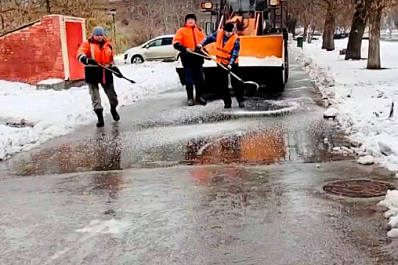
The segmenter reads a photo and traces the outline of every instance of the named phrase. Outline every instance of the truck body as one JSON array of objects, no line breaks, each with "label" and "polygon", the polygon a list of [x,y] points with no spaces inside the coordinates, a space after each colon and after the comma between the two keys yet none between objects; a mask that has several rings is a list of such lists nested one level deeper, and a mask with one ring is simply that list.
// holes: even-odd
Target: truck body
[{"label": "truck body", "polygon": [[[205,24],[205,31],[208,36],[223,27],[227,22],[232,22],[235,24],[236,32],[240,38],[241,46],[239,57],[239,68],[235,73],[245,81],[254,81],[260,85],[260,91],[269,92],[282,92],[288,79],[289,68],[287,42],[288,37],[287,28],[287,0],[221,0],[216,3],[209,1],[202,3],[203,11],[209,14],[209,20]],[[205,93],[215,94],[219,93],[219,88],[216,67],[216,63],[210,60],[206,60],[203,66],[205,77]],[[177,64],[177,72],[183,85],[185,84],[184,71],[180,60]],[[208,52],[214,56],[215,52],[215,42],[204,47]]]}]

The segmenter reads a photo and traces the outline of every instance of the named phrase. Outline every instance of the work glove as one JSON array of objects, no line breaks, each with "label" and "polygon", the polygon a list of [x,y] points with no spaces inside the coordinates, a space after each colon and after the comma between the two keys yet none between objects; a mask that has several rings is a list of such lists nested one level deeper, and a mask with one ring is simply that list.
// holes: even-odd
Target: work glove
[{"label": "work glove", "polygon": [[123,76],[121,72],[118,67],[114,66],[110,68],[112,69],[110,70],[113,70],[115,72],[114,75],[119,78],[122,78]]},{"label": "work glove", "polygon": [[86,58],[86,65],[98,65],[98,62],[95,60],[91,58]]},{"label": "work glove", "polygon": [[232,69],[232,65],[227,65],[227,68],[230,72]]},{"label": "work glove", "polygon": [[201,51],[201,50],[203,46],[201,44],[197,44],[196,49],[196,50]]},{"label": "work glove", "polygon": [[[203,48],[199,51],[199,53],[204,55],[207,57],[205,58],[203,59],[207,60],[213,60],[209,57],[206,56],[208,56],[209,52],[204,48]],[[205,52],[207,53],[204,53]]]}]

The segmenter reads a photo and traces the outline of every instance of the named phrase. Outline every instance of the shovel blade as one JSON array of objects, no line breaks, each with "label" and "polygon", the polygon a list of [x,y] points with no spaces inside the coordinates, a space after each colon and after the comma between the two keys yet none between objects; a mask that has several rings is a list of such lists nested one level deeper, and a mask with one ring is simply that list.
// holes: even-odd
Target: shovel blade
[{"label": "shovel blade", "polygon": [[251,97],[257,95],[259,87],[260,86],[256,83],[251,81],[248,81],[244,82],[244,91],[247,96]]}]

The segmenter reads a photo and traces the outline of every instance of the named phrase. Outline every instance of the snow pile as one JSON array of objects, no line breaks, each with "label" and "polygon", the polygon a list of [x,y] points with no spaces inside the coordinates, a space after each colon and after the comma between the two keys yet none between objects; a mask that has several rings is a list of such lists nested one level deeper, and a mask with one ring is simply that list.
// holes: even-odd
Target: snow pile
[{"label": "snow pile", "polygon": [[[337,116],[337,120],[347,132],[352,140],[362,143],[363,155],[370,155],[374,157],[376,163],[381,163],[390,170],[398,171],[398,132],[397,128],[398,118],[396,113],[389,119],[392,103],[398,100],[398,89],[396,85],[396,77],[398,73],[398,42],[381,42],[381,58],[382,66],[386,68],[382,70],[366,70],[367,61],[344,61],[344,55],[340,55],[339,51],[346,48],[348,39],[335,41],[336,49],[330,52],[321,49],[322,41],[315,41],[311,44],[304,43],[304,49],[296,47],[296,42],[290,43],[290,50],[321,91],[326,107],[333,109],[325,114],[332,114]],[[362,57],[367,57],[368,41],[363,39],[362,52]],[[367,163],[371,162],[368,157]]]},{"label": "snow pile", "polygon": [[[87,86],[72,88],[68,90],[57,91],[51,90],[36,90],[35,86],[19,83],[0,81],[0,161],[17,152],[28,150],[52,138],[70,133],[77,127],[95,122],[96,118],[92,110],[90,96]],[[135,80],[138,84],[133,84],[123,79],[115,78],[115,86],[120,106],[131,104],[144,97],[165,91],[180,86],[174,63],[165,63],[155,62],[138,65],[128,65],[120,67],[121,72],[127,77]],[[23,119],[36,125],[32,128],[14,128],[3,125],[9,122],[18,122]],[[102,88],[100,90],[103,106],[107,115],[109,111],[109,102]]]},{"label": "snow pile", "polygon": [[385,213],[384,214],[385,218],[389,219],[388,226],[389,230],[387,234],[388,237],[398,237],[398,191],[396,190],[388,190],[385,199],[379,202],[378,205],[386,209]]},{"label": "snow pile", "polygon": [[374,164],[374,157],[373,157],[369,155],[365,155],[367,156],[363,156],[358,159],[358,163],[362,165],[370,165]]},{"label": "snow pile", "polygon": [[39,85],[51,85],[55,84],[62,83],[65,81],[61,79],[45,79],[47,80],[43,80],[36,84]]}]

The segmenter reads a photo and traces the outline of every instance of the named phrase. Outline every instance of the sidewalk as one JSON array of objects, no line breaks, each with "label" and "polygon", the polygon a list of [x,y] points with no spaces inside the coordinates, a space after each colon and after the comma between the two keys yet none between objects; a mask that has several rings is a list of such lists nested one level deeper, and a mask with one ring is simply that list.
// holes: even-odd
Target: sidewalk
[{"label": "sidewalk", "polygon": [[[322,40],[315,41],[311,44],[304,43],[304,49],[297,48],[295,40],[289,45],[292,53],[315,82],[325,97],[333,105],[328,108],[334,108],[339,112],[337,119],[344,129],[350,134],[352,139],[361,143],[364,154],[374,156],[374,161],[393,171],[398,171],[398,144],[397,115],[389,118],[392,103],[398,100],[398,91],[396,77],[398,73],[398,43],[392,42],[381,42],[381,59],[382,67],[387,68],[382,70],[366,70],[367,61],[344,61],[344,55],[339,55],[340,50],[346,48],[348,39],[335,41],[336,49],[330,53],[321,49]],[[368,41],[363,39],[362,50],[362,57],[367,57]]]}]

